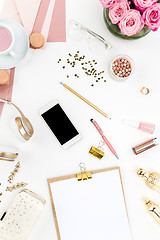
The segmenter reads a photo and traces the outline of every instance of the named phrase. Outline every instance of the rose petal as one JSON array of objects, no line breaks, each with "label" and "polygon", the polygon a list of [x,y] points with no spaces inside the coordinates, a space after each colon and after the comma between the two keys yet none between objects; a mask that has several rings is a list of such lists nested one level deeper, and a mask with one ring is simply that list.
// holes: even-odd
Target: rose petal
[{"label": "rose petal", "polygon": [[132,9],[129,10],[129,11],[125,13],[123,17],[121,19],[118,25],[122,34],[124,35],[131,36],[135,34],[138,34],[144,26],[144,21],[139,11]]},{"label": "rose petal", "polygon": [[109,16],[113,24],[117,24],[121,19],[123,16],[130,8],[128,0],[121,0],[111,8],[109,12]]},{"label": "rose petal", "polygon": [[150,7],[145,10],[142,16],[144,20],[144,21],[148,28],[152,29],[153,31],[157,31],[160,26],[160,3],[157,3]]}]

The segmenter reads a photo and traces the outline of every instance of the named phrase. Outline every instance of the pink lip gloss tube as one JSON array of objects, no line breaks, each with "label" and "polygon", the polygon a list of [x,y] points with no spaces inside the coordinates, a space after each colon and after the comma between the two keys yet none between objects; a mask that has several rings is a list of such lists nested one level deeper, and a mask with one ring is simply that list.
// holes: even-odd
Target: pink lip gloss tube
[{"label": "pink lip gloss tube", "polygon": [[144,122],[140,122],[127,120],[122,120],[123,123],[130,126],[134,127],[145,132],[152,134],[157,132],[157,131],[160,133],[160,129],[159,131],[158,130],[155,126],[155,124],[148,123]]}]

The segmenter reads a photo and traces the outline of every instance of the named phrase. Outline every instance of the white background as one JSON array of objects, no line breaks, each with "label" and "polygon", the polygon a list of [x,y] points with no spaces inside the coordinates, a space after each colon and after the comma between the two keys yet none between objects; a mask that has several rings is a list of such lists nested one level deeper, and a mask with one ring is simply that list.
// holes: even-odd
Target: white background
[{"label": "white background", "polygon": [[[85,162],[88,170],[120,166],[121,168],[130,224],[133,237],[133,240],[150,239],[155,240],[159,240],[160,232],[160,227],[152,218],[147,211],[143,201],[143,197],[148,197],[153,201],[160,204],[160,194],[149,189],[142,180],[136,174],[137,169],[141,167],[147,170],[160,172],[160,147],[158,146],[137,156],[133,154],[131,148],[154,137],[121,124],[123,118],[152,122],[160,125],[160,115],[159,111],[160,93],[159,75],[160,31],[150,33],[145,37],[136,41],[128,41],[119,39],[111,35],[106,28],[102,14],[102,7],[98,0],[66,0],[67,10],[67,43],[47,43],[45,49],[35,51],[30,49],[28,56],[21,65],[16,68],[15,80],[13,94],[13,102],[18,105],[33,124],[35,131],[33,138],[29,142],[22,144],[12,132],[10,128],[15,112],[6,106],[0,121],[0,145],[9,145],[17,147],[21,150],[19,158],[21,162],[22,167],[20,172],[15,179],[15,182],[20,181],[25,181],[29,183],[28,188],[43,196],[47,201],[46,207],[36,226],[28,238],[29,240],[42,239],[50,240],[57,239],[52,212],[47,183],[47,178],[61,176],[76,173],[79,169],[79,162]],[[38,110],[53,99],[58,99],[74,123],[82,134],[82,140],[67,150],[62,150],[53,136],[38,115]],[[97,59],[100,70],[105,70],[106,83],[97,83],[93,88],[88,78],[83,76],[78,79],[73,77],[65,78],[68,72],[63,70],[57,62],[59,58],[66,60],[68,57],[68,53],[74,53],[78,50],[89,59]],[[72,18],[105,37],[113,46],[112,50],[101,57],[97,57],[88,50],[86,41],[77,44],[68,37],[68,22]],[[135,73],[132,78],[123,83],[117,83],[109,77],[108,68],[110,62],[112,58],[121,53],[126,54],[133,58],[136,66]],[[111,153],[106,146],[104,147],[105,153],[105,157],[100,161],[87,153],[92,145],[97,146],[101,138],[90,122],[90,118],[94,119],[99,123],[106,135],[110,140],[120,157],[119,162]],[[14,167],[15,163],[0,162],[0,182],[2,183],[3,193],[2,202],[0,206],[0,215],[8,208],[18,192],[10,193],[5,193],[5,188],[7,184],[7,177]],[[110,121],[91,108],[59,84],[60,80],[66,83],[111,116],[112,120]],[[144,96],[139,91],[144,86],[149,87],[150,91],[150,95]],[[75,67],[68,73],[73,75],[77,73]]]}]

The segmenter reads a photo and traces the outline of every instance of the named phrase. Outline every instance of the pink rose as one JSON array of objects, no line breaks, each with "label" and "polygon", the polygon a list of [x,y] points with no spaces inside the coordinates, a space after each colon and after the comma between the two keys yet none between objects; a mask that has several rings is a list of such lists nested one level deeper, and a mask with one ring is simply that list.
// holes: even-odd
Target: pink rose
[{"label": "pink rose", "polygon": [[100,0],[100,1],[102,4],[104,8],[110,9],[116,4],[118,0]]},{"label": "pink rose", "polygon": [[123,16],[118,24],[119,27],[122,34],[124,35],[131,36],[131,35],[138,34],[144,26],[144,21],[139,11],[138,10],[130,9],[129,11],[124,14],[124,16]]},{"label": "pink rose", "polygon": [[160,26],[160,3],[156,3],[158,4],[155,4],[149,8],[147,8],[144,12],[142,16],[144,20],[144,21],[148,28],[152,29],[153,31],[157,31]]},{"label": "pink rose", "polygon": [[142,12],[147,8],[151,6],[156,3],[157,3],[157,0],[133,0],[133,1],[135,5],[137,10],[141,10]]},{"label": "pink rose", "polygon": [[128,0],[120,0],[119,2],[112,7],[109,11],[109,16],[113,24],[117,24],[121,19],[123,16],[130,8]]}]

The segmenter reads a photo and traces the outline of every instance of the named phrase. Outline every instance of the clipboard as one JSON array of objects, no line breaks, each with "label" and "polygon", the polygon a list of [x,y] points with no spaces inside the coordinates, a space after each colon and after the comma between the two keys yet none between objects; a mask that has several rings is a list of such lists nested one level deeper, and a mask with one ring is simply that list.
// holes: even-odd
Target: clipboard
[{"label": "clipboard", "polygon": [[[77,178],[79,176],[76,174],[61,177],[53,178],[47,180],[48,184],[52,207],[54,219],[57,235],[58,240],[70,240],[74,239],[79,240],[79,239],[88,240],[92,239],[93,240],[103,240],[107,239],[114,240],[132,240],[131,236],[126,205],[122,180],[120,168],[118,167],[104,169],[91,171],[92,179],[90,178],[86,181],[79,182]],[[82,192],[76,197],[70,207],[65,213],[65,209],[69,207],[72,196],[66,204],[65,204],[67,193],[63,194],[64,198],[59,197],[55,196],[59,194],[64,191],[67,191],[72,194],[71,186],[76,185],[76,190],[77,188],[83,189],[84,186],[89,188],[93,184],[95,189],[95,181],[99,182],[101,186],[102,184],[101,179],[110,179],[110,176],[113,176],[112,180],[115,179],[114,183],[112,182],[103,182],[104,190],[105,194],[105,186],[112,191],[112,183],[114,186],[118,185],[116,191],[118,191],[119,199],[111,199],[111,205],[116,200],[118,204],[121,198],[121,202],[120,209],[118,206],[114,209],[105,215],[106,227],[106,232],[103,228],[102,233],[98,230],[99,237],[96,237],[96,231],[95,235],[89,237],[92,227],[87,229],[89,232],[87,233],[85,228],[88,223],[89,226],[91,218],[90,214],[93,212],[99,216],[99,212],[95,208],[101,208],[100,204],[106,204],[101,202],[103,196],[99,196],[98,198],[100,202],[96,204],[94,209],[89,210],[90,206],[87,205],[86,209],[84,208],[85,204],[84,198],[87,199],[86,191],[83,196]],[[101,225],[104,225],[104,219],[97,219],[95,218],[96,223],[95,226],[99,226],[101,231]],[[74,209],[74,214],[72,211],[72,207],[78,198],[79,202],[78,207]],[[74,224],[78,219],[80,220],[79,225],[79,230]],[[82,207],[82,211],[76,213],[79,207]],[[115,221],[115,226],[110,224],[107,231],[107,223],[114,224]],[[73,215],[75,214],[74,219],[70,219],[70,215]],[[114,238],[117,230],[118,238]],[[73,229],[67,229],[73,224]],[[82,216],[83,214],[81,221],[79,218],[82,212]],[[85,220],[88,219],[83,226],[83,220]],[[113,206],[105,206],[109,209]],[[109,232],[111,230],[111,226],[113,227],[113,231]],[[115,213],[114,210],[117,211],[119,208],[118,212]],[[71,233],[72,236],[66,235]],[[111,212],[113,211],[114,213],[112,216]],[[90,202],[90,204],[93,200],[93,197]],[[104,217],[103,212],[102,214],[102,218]],[[102,212],[105,211],[104,207]],[[63,187],[63,183],[66,183]],[[113,191],[113,195],[116,193]],[[92,217],[94,219],[94,213]],[[93,227],[93,231],[96,229]],[[108,192],[107,194],[112,194]],[[111,219],[116,217],[116,219]],[[107,177],[105,176],[111,175]],[[61,214],[61,210],[63,213]],[[109,221],[106,219],[110,219]],[[80,185],[76,184],[82,184]]]}]

